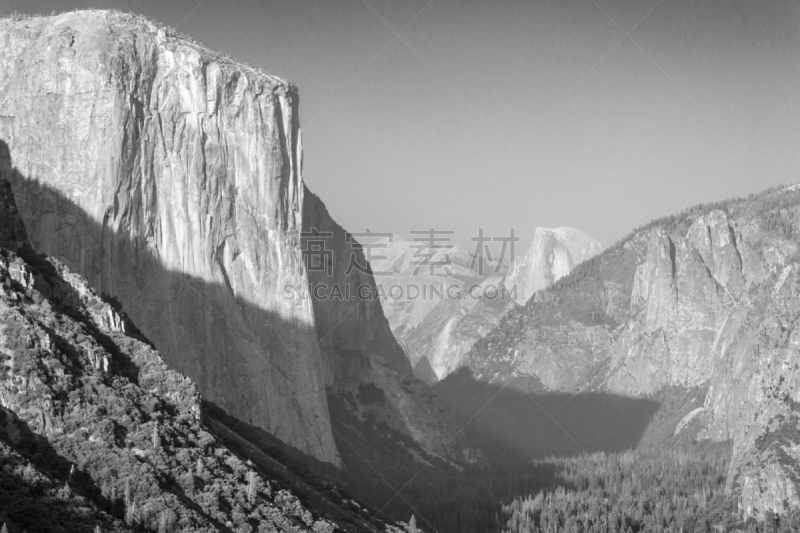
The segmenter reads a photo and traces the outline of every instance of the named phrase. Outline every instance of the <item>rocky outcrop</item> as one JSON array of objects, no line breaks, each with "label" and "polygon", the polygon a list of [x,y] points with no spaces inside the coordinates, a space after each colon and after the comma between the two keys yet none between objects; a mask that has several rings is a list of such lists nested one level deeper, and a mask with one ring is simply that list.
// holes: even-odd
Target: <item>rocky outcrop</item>
[{"label": "rocky outcrop", "polygon": [[[729,218],[723,211],[712,211],[696,220],[689,228],[685,237],[667,235],[662,227],[650,232],[646,259],[636,270],[632,285],[630,318],[626,332],[620,336],[612,358],[612,372],[607,382],[609,389],[631,393],[653,393],[665,386],[676,385],[694,386],[708,381],[714,373],[716,359],[732,344],[751,308],[751,296],[746,278],[750,279],[750,287],[757,286],[768,272],[775,270],[782,261],[756,261],[753,240],[743,238],[738,222]],[[746,268],[742,258],[747,258]]]},{"label": "rocky outcrop", "polygon": [[693,209],[646,226],[584,264],[546,290],[538,292],[524,307],[510,312],[491,333],[477,343],[464,360],[478,379],[520,389],[573,392],[600,391],[639,397],[678,387],[708,387],[704,406],[693,415],[703,428],[699,438],[734,441],[728,485],[730,493],[740,498],[740,508],[746,516],[763,517],[766,511],[781,513],[800,504],[800,471],[796,467],[800,445],[800,395],[800,348],[797,341],[798,293],[797,260],[799,247],[800,195],[795,188],[776,188],[751,197]]},{"label": "rocky outcrop", "polygon": [[726,342],[715,352],[709,392],[705,402],[706,428],[701,436],[718,440],[729,439],[733,441],[733,464],[728,477],[728,490],[739,499],[739,507],[745,515],[763,519],[768,510],[779,514],[800,507],[800,431],[800,338],[800,278],[797,271],[797,262],[793,261],[767,278],[756,291],[752,291],[747,311],[739,311],[735,326],[728,326],[724,335]]},{"label": "rocky outcrop", "polygon": [[[343,305],[318,302],[307,294],[309,277],[303,256],[302,223],[325,211],[317,199],[308,198],[302,176],[302,148],[296,88],[290,83],[222,56],[139,17],[104,11],[86,11],[17,21],[0,20],[0,140],[9,146],[4,174],[12,184],[34,248],[61,259],[116,301],[159,349],[171,367],[192,378],[206,397],[244,422],[262,427],[287,443],[321,460],[341,465],[330,421],[326,389],[339,383],[351,368],[370,367],[372,376],[395,373],[411,375],[407,363],[400,373],[396,347],[377,303]],[[424,431],[447,423],[434,406],[435,418],[422,423],[416,414],[405,421],[409,432],[430,444],[439,437]],[[428,409],[427,396],[418,402],[412,390],[392,410],[413,413]],[[371,340],[370,350],[351,356],[348,333],[360,334],[359,347]],[[336,342],[349,347],[333,355]]]},{"label": "rocky outcrop", "polygon": [[586,233],[567,227],[552,229],[536,228],[531,246],[525,256],[516,257],[506,280],[508,287],[515,287],[516,301],[524,305],[533,294],[565,276],[578,264],[594,256],[602,251],[600,243]]},{"label": "rocky outcrop", "polygon": [[695,217],[682,236],[659,225],[639,232],[598,258],[585,264],[582,271],[534,297],[524,309],[511,313],[497,330],[485,338],[469,358],[481,378],[495,379],[515,373],[534,374],[550,389],[576,391],[590,385],[625,394],[652,394],[666,386],[697,386],[711,379],[716,353],[730,345],[749,307],[749,288],[759,284],[796,250],[796,245],[783,239],[766,247],[772,250],[760,260],[762,239],[772,238],[753,228],[758,225],[751,213],[745,226],[719,209]]}]

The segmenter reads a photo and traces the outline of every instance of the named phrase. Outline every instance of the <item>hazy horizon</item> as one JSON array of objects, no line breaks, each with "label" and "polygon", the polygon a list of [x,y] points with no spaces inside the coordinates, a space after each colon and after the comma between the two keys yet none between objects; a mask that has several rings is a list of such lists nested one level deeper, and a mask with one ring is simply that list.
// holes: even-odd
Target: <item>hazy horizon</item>
[{"label": "hazy horizon", "polygon": [[800,5],[784,0],[753,5],[744,2],[632,1],[504,2],[490,5],[442,0],[402,2],[356,0],[339,3],[278,1],[263,5],[250,0],[224,3],[214,0],[163,2],[140,0],[37,2],[9,0],[0,12],[48,13],[79,8],[111,8],[140,13],[188,34],[207,46],[295,83],[300,90],[306,183],[323,199],[335,220],[353,233],[369,229],[403,234],[432,227],[456,232],[458,241],[471,250],[470,238],[482,227],[489,236],[507,235],[512,226],[526,249],[536,227],[570,226],[588,233],[607,246],[648,220],[680,211],[689,205],[757,192],[772,185],[797,181],[800,133]]}]

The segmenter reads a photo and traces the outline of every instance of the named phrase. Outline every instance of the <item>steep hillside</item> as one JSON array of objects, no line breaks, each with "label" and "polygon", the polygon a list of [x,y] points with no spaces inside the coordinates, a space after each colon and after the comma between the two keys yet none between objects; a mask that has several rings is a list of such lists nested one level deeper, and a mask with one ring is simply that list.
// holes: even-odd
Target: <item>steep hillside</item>
[{"label": "steep hillside", "polygon": [[346,495],[298,468],[278,463],[265,449],[236,456],[224,443],[237,427],[224,421],[212,404],[211,428],[221,436],[219,440],[204,426],[204,409],[197,386],[188,379],[171,370],[126,317],[100,298],[86,282],[61,263],[31,249],[7,182],[0,178],[0,504],[0,522],[7,522],[10,531],[123,531],[330,531],[339,530],[400,531],[349,500]]},{"label": "steep hillside", "polygon": [[508,294],[495,298],[478,297],[474,298],[469,295],[470,287],[474,287],[473,294],[481,296],[484,287],[492,287],[485,294],[500,294],[492,292],[502,284],[500,276],[478,283],[461,286],[461,297],[444,299],[427,315],[423,323],[407,333],[403,340],[404,345],[417,359],[415,374],[423,377],[425,365],[431,366],[437,380],[442,379],[458,368],[474,343],[487,334],[496,326],[507,311],[517,305]]},{"label": "steep hillside", "polygon": [[479,380],[524,391],[605,392],[637,397],[649,396],[672,387],[707,387],[703,409],[686,406],[703,428],[699,437],[720,440],[732,439],[734,456],[729,471],[728,490],[741,494],[741,510],[747,515],[763,517],[766,511],[781,512],[800,503],[800,477],[794,467],[798,446],[795,406],[800,396],[800,355],[797,342],[798,246],[800,239],[800,190],[794,186],[776,188],[745,198],[692,208],[676,216],[656,220],[577,268],[550,288],[536,294],[523,308],[511,311],[494,331],[475,345],[465,362]]},{"label": "steep hillside", "polygon": [[[474,450],[450,417],[444,414],[444,407],[429,386],[414,378],[409,360],[395,339],[382,309],[375,280],[360,244],[349,236],[331,217],[317,196],[306,189],[304,196],[303,226],[306,230],[303,249],[308,265],[319,259],[313,252],[318,233],[328,234],[325,240],[330,250],[330,269],[308,269],[311,291],[317,294],[314,304],[315,320],[326,367],[329,399],[334,433],[340,453],[351,460],[345,462],[350,466],[373,453],[369,447],[388,447],[393,450],[383,460],[397,461],[404,457],[412,463],[435,460],[446,462],[454,459],[460,463],[479,461],[480,453]],[[353,262],[366,267],[360,271],[355,268],[347,269]],[[341,292],[341,298],[334,292],[337,287]],[[366,297],[357,297],[360,289],[363,293]],[[381,438],[387,431],[391,436]],[[369,440],[379,444],[368,445]]]},{"label": "steep hillside", "polygon": [[[323,206],[306,191],[302,176],[302,152],[297,89],[291,84],[213,52],[142,17],[106,11],[83,11],[0,23],[0,139],[7,144],[17,170],[7,173],[35,249],[64,261],[102,293],[114,298],[162,353],[170,366],[196,381],[203,395],[243,422],[260,427],[307,454],[336,465],[342,464],[330,419],[327,390],[337,387],[341,368],[367,360],[373,371],[360,378],[376,387],[387,382],[379,374],[397,363],[397,344],[384,330],[380,307],[366,303],[371,319],[308,296],[298,297],[310,284],[301,235]],[[426,454],[462,462],[462,448],[450,422],[427,388],[412,383],[409,390],[386,397],[394,428],[414,441]],[[356,331],[373,341],[364,353],[332,349],[332,342]],[[336,255],[349,259],[350,249],[338,235]],[[366,406],[355,395],[355,412]]]}]

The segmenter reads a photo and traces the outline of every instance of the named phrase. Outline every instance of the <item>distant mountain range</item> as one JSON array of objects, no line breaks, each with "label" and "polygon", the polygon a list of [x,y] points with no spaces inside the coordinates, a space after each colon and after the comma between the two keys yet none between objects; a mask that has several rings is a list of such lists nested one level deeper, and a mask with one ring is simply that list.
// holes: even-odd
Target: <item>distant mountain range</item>
[{"label": "distant mountain range", "polygon": [[459,367],[472,344],[490,332],[506,312],[526,302],[532,294],[568,274],[574,266],[601,251],[601,244],[586,234],[571,228],[537,228],[531,246],[524,255],[505,259],[505,263],[498,266],[487,261],[485,256],[471,254],[457,243],[439,251],[439,255],[431,260],[449,263],[432,269],[424,265],[424,257],[432,251],[423,249],[426,244],[398,236],[380,242],[382,247],[375,254],[372,264],[378,283],[382,288],[382,305],[394,334],[404,348],[414,368],[415,376],[429,383],[442,379]]}]

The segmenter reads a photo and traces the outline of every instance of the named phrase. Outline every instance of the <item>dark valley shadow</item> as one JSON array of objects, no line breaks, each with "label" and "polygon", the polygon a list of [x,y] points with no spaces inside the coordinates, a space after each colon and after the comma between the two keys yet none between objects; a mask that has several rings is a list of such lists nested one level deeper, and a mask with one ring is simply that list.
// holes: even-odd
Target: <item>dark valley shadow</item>
[{"label": "dark valley shadow", "polygon": [[[509,503],[518,496],[558,486],[574,488],[572,484],[564,479],[557,464],[532,464],[520,454],[498,442],[486,441],[492,448],[486,450],[489,465],[469,466],[461,470],[400,460],[388,460],[385,454],[351,456],[341,434],[337,434],[337,443],[342,451],[347,468],[341,469],[315,459],[283,443],[261,428],[239,421],[211,402],[204,402],[205,426],[241,457],[251,461],[283,487],[288,488],[306,504],[322,510],[340,523],[360,527],[351,517],[354,512],[374,526],[413,515],[431,531],[451,532],[460,531],[499,531],[498,517],[502,504]],[[380,432],[382,427],[378,424],[373,431]],[[368,443],[372,437],[365,434],[364,438]],[[375,441],[385,444],[385,439]]]},{"label": "dark valley shadow", "polygon": [[491,447],[501,443],[530,459],[543,458],[547,456],[571,456],[586,452],[618,452],[637,447],[653,416],[659,410],[659,403],[651,399],[626,397],[607,393],[595,392],[573,394],[563,393],[522,392],[513,388],[513,384],[506,387],[477,380],[468,368],[462,368],[436,384],[434,388],[441,398],[456,411],[458,420],[480,445]]}]

